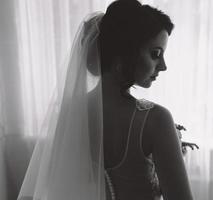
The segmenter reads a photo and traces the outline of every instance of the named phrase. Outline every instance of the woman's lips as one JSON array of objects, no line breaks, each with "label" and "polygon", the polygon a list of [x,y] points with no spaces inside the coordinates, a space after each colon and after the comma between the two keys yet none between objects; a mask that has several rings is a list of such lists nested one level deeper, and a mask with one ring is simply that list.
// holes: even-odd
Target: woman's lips
[{"label": "woman's lips", "polygon": [[150,78],[154,80],[156,80],[156,77],[158,76],[151,76]]}]

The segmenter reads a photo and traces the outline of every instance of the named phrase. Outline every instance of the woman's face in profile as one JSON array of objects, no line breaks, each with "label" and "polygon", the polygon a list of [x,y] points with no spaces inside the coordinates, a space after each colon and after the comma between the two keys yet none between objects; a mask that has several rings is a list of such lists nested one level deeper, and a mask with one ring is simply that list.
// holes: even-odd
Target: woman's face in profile
[{"label": "woman's face in profile", "polygon": [[136,63],[135,74],[135,84],[145,88],[149,88],[151,85],[152,81],[154,81],[158,75],[160,71],[165,71],[166,67],[164,59],[164,54],[167,44],[168,38],[168,34],[166,30],[163,30],[157,34],[154,38],[150,40],[141,48],[140,53],[138,59]]}]

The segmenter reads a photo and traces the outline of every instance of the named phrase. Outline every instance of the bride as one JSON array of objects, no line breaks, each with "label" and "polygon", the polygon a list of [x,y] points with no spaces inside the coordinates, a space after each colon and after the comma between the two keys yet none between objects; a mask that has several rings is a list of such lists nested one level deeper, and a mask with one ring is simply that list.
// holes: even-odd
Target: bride
[{"label": "bride", "polygon": [[166,200],[193,200],[179,142],[172,116],[166,108],[157,104],[144,99],[137,100],[128,91],[134,84],[148,89],[161,73],[167,69],[164,59],[164,55],[169,37],[173,29],[173,25],[169,17],[160,11],[147,5],[143,5],[135,0],[119,0],[111,3],[105,14],[101,13],[93,13],[83,21],[76,35],[70,58],[70,62],[66,74],[66,81],[62,84],[63,92],[56,95],[48,114],[44,129],[46,136],[40,139],[37,143],[20,192],[19,200],[119,200],[158,200],[162,198]]}]

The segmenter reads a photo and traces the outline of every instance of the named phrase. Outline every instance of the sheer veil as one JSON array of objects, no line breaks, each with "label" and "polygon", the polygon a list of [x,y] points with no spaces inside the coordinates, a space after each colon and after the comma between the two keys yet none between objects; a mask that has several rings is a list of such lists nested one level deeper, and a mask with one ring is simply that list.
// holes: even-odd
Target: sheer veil
[{"label": "sheer veil", "polygon": [[66,78],[60,87],[62,92],[55,92],[41,133],[42,137],[38,141],[36,145],[17,200],[105,200],[105,194],[104,172],[103,153],[103,122],[101,72],[99,50],[98,46],[99,24],[104,13],[93,13],[87,17],[81,24],[74,40],[66,73]]}]

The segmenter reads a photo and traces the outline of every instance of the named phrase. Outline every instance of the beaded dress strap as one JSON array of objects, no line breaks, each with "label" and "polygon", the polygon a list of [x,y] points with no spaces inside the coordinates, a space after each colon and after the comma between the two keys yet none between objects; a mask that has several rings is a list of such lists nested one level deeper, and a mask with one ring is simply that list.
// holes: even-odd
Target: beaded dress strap
[{"label": "beaded dress strap", "polygon": [[106,169],[104,172],[105,174],[105,178],[107,186],[108,186],[111,198],[111,200],[116,200],[115,195],[115,193],[113,185],[111,178],[108,173]]}]

